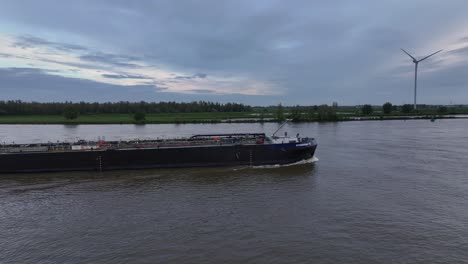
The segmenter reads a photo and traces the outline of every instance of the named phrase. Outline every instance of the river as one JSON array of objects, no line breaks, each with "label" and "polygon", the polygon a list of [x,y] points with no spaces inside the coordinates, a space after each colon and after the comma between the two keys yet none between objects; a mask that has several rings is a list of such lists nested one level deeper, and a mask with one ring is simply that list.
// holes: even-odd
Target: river
[{"label": "river", "polygon": [[[455,120],[369,121],[354,122],[289,124],[284,128],[292,135],[314,136],[318,142],[317,163],[277,168],[222,168],[93,172],[0,175],[0,263],[468,263],[468,119]],[[84,139],[96,139],[104,136],[106,140],[184,136],[200,133],[263,132],[272,133],[279,124],[258,124],[112,125],[0,125],[0,142],[18,143]]]}]

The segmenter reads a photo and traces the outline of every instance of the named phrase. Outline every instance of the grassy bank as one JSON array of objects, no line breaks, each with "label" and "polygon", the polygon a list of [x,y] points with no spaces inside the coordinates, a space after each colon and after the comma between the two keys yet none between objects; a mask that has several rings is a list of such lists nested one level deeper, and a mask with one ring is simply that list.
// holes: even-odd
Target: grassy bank
[{"label": "grassy bank", "polygon": [[[132,114],[89,114],[81,115],[75,119],[66,119],[61,115],[0,115],[0,124],[133,124],[137,123],[134,119]],[[199,113],[157,113],[147,114],[144,123],[149,124],[188,123],[208,123],[231,122],[262,122],[260,119],[261,114],[253,112],[203,112]],[[354,115],[346,114],[338,114],[337,119],[332,121],[348,121],[371,120],[393,120],[416,119],[432,119],[434,115],[403,114],[381,115],[376,114],[364,116]],[[299,122],[315,122],[319,121],[316,115],[304,115]],[[273,113],[262,113],[265,118],[264,122],[275,122]],[[434,118],[452,118],[447,116],[438,115]]]},{"label": "grassy bank", "polygon": [[[81,115],[75,119],[66,119],[61,115],[0,115],[0,124],[130,124],[135,123],[135,121],[132,114],[88,114],[86,115]],[[240,112],[209,112],[207,113],[168,113],[146,114],[145,123],[153,124],[170,123],[203,123],[220,122],[224,120],[243,118],[256,118],[252,113]]]},{"label": "grassy bank", "polygon": [[223,103],[201,101],[195,102],[117,102],[95,103],[87,102],[25,102],[18,100],[0,101],[0,124],[129,124],[142,123],[151,124],[174,123],[208,123],[231,122],[277,122],[288,118],[294,122],[325,122],[371,120],[425,119],[442,118],[452,118],[448,115],[468,115],[468,105],[418,105],[418,110],[413,110],[413,105],[406,104],[402,105],[394,105],[387,103],[380,106],[366,104],[357,106],[339,106],[335,103],[331,106],[325,104],[304,106],[284,106],[280,104],[268,106],[250,106],[237,103]]}]

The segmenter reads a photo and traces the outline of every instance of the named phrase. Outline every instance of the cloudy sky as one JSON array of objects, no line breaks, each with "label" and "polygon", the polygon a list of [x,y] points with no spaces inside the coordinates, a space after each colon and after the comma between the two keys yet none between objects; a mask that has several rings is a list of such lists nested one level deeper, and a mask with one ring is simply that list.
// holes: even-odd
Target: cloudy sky
[{"label": "cloudy sky", "polygon": [[401,52],[400,46],[419,58],[441,49],[445,50],[420,64],[418,102],[432,104],[468,103],[468,0],[403,0],[387,1],[363,0],[305,1],[245,0],[179,0],[157,1],[101,0],[54,1],[50,0],[30,1],[0,0],[0,100],[15,99],[30,101],[118,101],[122,100],[137,101],[190,101],[194,100],[231,101],[257,105],[271,105],[281,102],[287,105],[307,105],[337,102],[341,105],[372,103],[381,104],[388,101],[398,104],[412,103],[414,65],[409,58]]}]

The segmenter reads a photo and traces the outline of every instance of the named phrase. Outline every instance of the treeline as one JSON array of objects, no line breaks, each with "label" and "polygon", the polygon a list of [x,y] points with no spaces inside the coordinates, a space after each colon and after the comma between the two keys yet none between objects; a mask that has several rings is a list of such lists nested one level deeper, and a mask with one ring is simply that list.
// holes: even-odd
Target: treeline
[{"label": "treeline", "polygon": [[388,101],[381,106],[367,104],[360,106],[339,106],[335,104],[331,106],[325,104],[317,106],[298,106],[285,107],[280,104],[276,106],[271,106],[263,108],[255,106],[254,111],[258,111],[261,113],[260,118],[264,119],[266,112],[274,113],[274,119],[278,121],[289,119],[295,122],[322,121],[332,121],[349,120],[356,117],[379,117],[383,119],[386,117],[395,117],[418,116],[433,117],[441,115],[458,114],[468,114],[468,107],[463,105],[452,106],[434,105],[418,105],[416,110],[412,104],[394,105]]},{"label": "treeline", "polygon": [[[339,117],[337,114],[337,105],[331,106],[326,105],[302,106],[283,107],[282,104],[279,104],[274,111],[274,119],[277,121],[283,121],[289,119],[294,122],[311,121],[338,121]],[[270,107],[266,107],[260,116],[261,120],[264,118],[264,114]]]},{"label": "treeline", "polygon": [[223,104],[219,103],[202,101],[186,102],[133,102],[115,102],[97,103],[81,102],[77,103],[71,102],[49,102],[45,103],[37,102],[24,102],[20,100],[0,101],[0,115],[28,115],[32,114],[43,115],[63,114],[64,112],[72,110],[81,114],[112,113],[134,113],[138,112],[153,113],[173,113],[196,112],[247,112],[252,110],[251,106],[237,103],[227,103]]},{"label": "treeline", "polygon": [[464,114],[468,114],[468,108],[464,105],[455,105],[450,106],[438,105],[417,105],[417,109],[414,109],[414,104],[394,105],[389,102],[387,102],[381,106],[374,106],[367,104],[360,106],[360,113],[363,115],[395,115],[429,115]]}]

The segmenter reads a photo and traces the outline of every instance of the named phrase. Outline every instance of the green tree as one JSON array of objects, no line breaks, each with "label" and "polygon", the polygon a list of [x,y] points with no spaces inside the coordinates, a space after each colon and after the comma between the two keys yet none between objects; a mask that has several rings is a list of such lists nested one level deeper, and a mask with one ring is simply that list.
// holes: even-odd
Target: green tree
[{"label": "green tree", "polygon": [[329,107],[329,106],[325,104],[323,105],[318,106],[317,113],[318,111],[318,120],[321,121],[337,121],[338,119],[336,112],[336,108],[332,107]]},{"label": "green tree", "polygon": [[263,108],[261,111],[259,117],[260,115],[260,122],[261,122],[263,123],[267,113],[267,109]]},{"label": "green tree", "polygon": [[278,104],[276,111],[276,118],[278,121],[282,121],[285,120],[284,115],[284,110],[282,104],[280,104],[282,103]]},{"label": "green tree", "polygon": [[291,118],[293,122],[298,122],[302,120],[301,110],[299,106],[294,106],[296,107],[291,108],[291,112],[289,117]]},{"label": "green tree", "polygon": [[146,114],[144,112],[140,111],[139,111],[135,113],[133,117],[136,122],[141,122],[145,121],[146,118]]},{"label": "green tree", "polygon": [[66,118],[64,119],[72,120],[78,118],[79,113],[75,108],[71,107],[68,107],[64,110],[63,115]]},{"label": "green tree", "polygon": [[448,108],[444,106],[439,106],[437,112],[440,114],[446,114],[448,112]]},{"label": "green tree", "polygon": [[368,104],[365,104],[361,109],[362,114],[364,115],[368,115],[372,114],[373,110],[372,106]]},{"label": "green tree", "polygon": [[316,106],[312,107],[309,107],[308,111],[307,112],[307,119],[314,119],[316,116],[316,112],[318,109],[318,107]]},{"label": "green tree", "polygon": [[383,113],[386,114],[390,114],[392,112],[393,106],[390,102],[385,102],[387,103],[383,104]]},{"label": "green tree", "polygon": [[413,109],[413,105],[409,104],[404,104],[401,108],[402,113],[410,113]]}]

